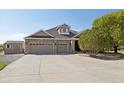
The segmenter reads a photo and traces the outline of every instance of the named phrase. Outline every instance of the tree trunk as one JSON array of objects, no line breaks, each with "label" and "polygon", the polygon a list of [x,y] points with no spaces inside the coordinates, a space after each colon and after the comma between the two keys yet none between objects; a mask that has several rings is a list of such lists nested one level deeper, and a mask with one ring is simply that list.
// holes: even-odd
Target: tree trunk
[{"label": "tree trunk", "polygon": [[114,53],[117,53],[117,50],[118,46],[114,46]]}]

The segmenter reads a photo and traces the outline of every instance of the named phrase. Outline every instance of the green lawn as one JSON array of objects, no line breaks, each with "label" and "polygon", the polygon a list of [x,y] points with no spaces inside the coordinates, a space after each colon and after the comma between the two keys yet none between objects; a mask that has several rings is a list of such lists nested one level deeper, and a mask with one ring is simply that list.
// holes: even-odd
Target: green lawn
[{"label": "green lawn", "polygon": [[0,55],[4,55],[4,51],[0,51]]},{"label": "green lawn", "polygon": [[6,68],[6,64],[5,63],[0,61],[0,70],[2,70],[5,66]]},{"label": "green lawn", "polygon": [[0,44],[0,55],[4,55],[4,52],[3,45]]}]

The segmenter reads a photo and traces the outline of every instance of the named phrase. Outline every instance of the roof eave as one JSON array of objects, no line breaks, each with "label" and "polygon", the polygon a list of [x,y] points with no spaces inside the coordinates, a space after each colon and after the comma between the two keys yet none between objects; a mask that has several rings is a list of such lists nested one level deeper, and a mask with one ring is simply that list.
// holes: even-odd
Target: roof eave
[{"label": "roof eave", "polygon": [[29,37],[24,39],[38,39],[47,40],[45,39],[50,40],[80,40],[77,38],[35,38]]}]

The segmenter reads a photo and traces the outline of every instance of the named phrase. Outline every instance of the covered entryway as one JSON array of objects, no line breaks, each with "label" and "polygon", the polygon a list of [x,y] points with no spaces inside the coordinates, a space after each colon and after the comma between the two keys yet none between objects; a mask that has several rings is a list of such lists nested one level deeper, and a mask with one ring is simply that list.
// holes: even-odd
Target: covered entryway
[{"label": "covered entryway", "polygon": [[33,54],[53,54],[53,45],[51,44],[33,44],[31,45],[30,46],[30,53]]},{"label": "covered entryway", "polygon": [[75,43],[75,50],[77,51],[81,51],[80,46],[79,48],[78,40],[76,40]]}]

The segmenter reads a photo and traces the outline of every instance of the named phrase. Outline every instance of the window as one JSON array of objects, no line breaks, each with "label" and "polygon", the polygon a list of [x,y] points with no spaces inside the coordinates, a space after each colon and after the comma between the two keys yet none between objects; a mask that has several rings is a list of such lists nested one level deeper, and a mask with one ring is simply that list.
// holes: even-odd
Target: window
[{"label": "window", "polygon": [[64,33],[68,32],[66,28],[64,28],[63,30],[63,34]]},{"label": "window", "polygon": [[58,32],[59,33],[61,33],[61,29],[59,27]]},{"label": "window", "polygon": [[11,48],[11,46],[12,45],[8,44],[7,43],[6,48]]},{"label": "window", "polygon": [[59,34],[69,34],[68,28],[61,28],[59,29],[58,30]]}]

